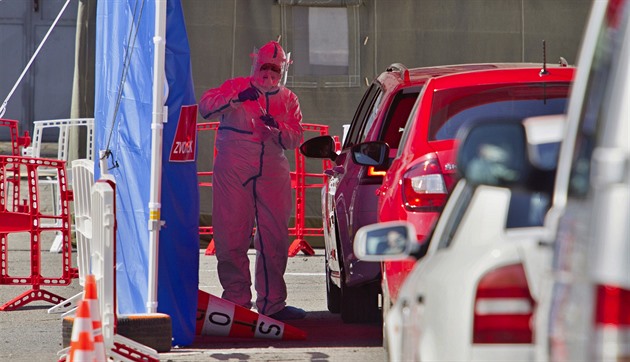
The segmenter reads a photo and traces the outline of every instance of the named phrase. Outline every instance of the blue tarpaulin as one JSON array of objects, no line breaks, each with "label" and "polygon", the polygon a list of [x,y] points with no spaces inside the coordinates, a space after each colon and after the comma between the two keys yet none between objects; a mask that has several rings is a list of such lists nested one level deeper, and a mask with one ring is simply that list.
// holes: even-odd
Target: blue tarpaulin
[{"label": "blue tarpaulin", "polygon": [[[109,150],[108,166],[117,183],[117,249],[116,282],[119,314],[146,313],[149,255],[149,234],[148,230],[150,190],[151,143],[153,67],[155,16],[155,1],[121,0],[110,0],[97,2],[95,105],[95,150]],[[192,78],[189,47],[180,0],[167,0],[165,71],[168,113],[168,122],[164,123],[161,184],[161,218],[165,223],[159,234],[158,283],[157,311],[170,315],[172,321],[174,345],[190,345],[194,339],[199,267],[199,199],[196,169],[196,162],[169,162],[169,156],[182,106],[192,105],[196,103]],[[95,165],[97,176],[101,173],[97,160]]]}]

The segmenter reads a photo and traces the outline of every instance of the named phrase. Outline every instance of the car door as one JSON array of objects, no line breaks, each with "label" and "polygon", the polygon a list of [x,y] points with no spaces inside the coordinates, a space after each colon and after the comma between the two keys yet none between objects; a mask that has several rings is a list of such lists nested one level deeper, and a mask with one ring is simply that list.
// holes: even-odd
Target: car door
[{"label": "car door", "polygon": [[[357,175],[361,167],[353,163],[349,152],[352,145],[360,143],[369,116],[374,113],[373,110],[382,91],[378,83],[373,83],[364,95],[352,121],[341,152],[335,161],[333,168],[329,173],[328,189],[324,205],[329,237],[326,241],[326,248],[329,255],[328,261],[332,274],[333,280],[339,281],[340,263],[340,254],[336,246],[344,241],[336,239],[340,232],[338,222],[340,216],[347,226],[348,201],[352,199],[352,192],[357,183]],[[341,235],[348,235],[344,231]]]}]

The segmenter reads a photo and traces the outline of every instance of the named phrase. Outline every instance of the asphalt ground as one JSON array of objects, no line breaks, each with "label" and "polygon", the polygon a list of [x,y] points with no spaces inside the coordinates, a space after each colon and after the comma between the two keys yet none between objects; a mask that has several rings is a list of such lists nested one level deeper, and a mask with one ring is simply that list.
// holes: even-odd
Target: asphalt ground
[{"label": "asphalt ground", "polygon": [[[290,259],[285,277],[288,289],[288,303],[307,310],[307,318],[287,323],[308,333],[305,341],[289,341],[249,338],[237,338],[206,336],[197,336],[191,346],[173,347],[170,352],[160,353],[160,360],[165,361],[339,361],[382,361],[386,359],[382,344],[382,330],[380,324],[344,324],[338,314],[330,314],[326,308],[323,266],[324,258],[322,249],[315,249],[315,255],[308,256],[301,253]],[[46,311],[54,304],[42,301],[36,301],[24,305],[14,311],[0,311],[0,361],[57,361],[57,351],[62,350],[62,319],[60,314],[50,314]],[[30,242],[22,240],[9,242],[9,269],[12,275],[29,275],[31,254]],[[215,295],[220,295],[221,290],[216,273],[216,256],[205,256],[205,249],[200,249],[200,289]],[[58,276],[61,269],[61,254],[48,252],[53,240],[44,240],[40,254],[42,275]],[[69,286],[45,286],[41,288],[66,299],[83,290],[75,278]],[[0,285],[0,303],[4,304],[13,298],[28,290],[30,286],[16,285]],[[254,250],[250,250],[250,261],[253,269]],[[76,264],[76,252],[72,252],[72,261]]]},{"label": "asphalt ground", "polygon": [[[160,353],[160,360],[165,361],[338,361],[382,361],[386,359],[382,343],[382,324],[344,324],[338,314],[332,314],[327,311],[323,248],[314,247],[315,255],[306,255],[302,252],[290,258],[285,276],[288,292],[287,304],[306,309],[307,315],[306,319],[285,323],[303,330],[307,335],[306,340],[290,341],[255,338],[234,338],[210,336],[197,336],[192,345],[172,348],[170,352]],[[27,303],[23,298],[18,309],[10,311],[0,311],[0,361],[54,361],[58,359],[57,352],[62,349],[62,316],[58,314],[49,314],[47,310],[55,304],[40,300]],[[8,275],[17,280],[31,276],[33,267],[45,278],[58,278],[62,276],[64,254],[49,252],[55,236],[54,232],[48,231],[41,234],[40,251],[32,251],[29,233],[8,233],[7,252],[1,262]],[[206,242],[200,239],[200,251],[199,289],[218,296],[222,290],[218,281],[215,255],[205,255]],[[29,293],[29,297],[51,293],[65,300],[83,291],[78,279],[72,279],[69,285],[42,285],[40,290]],[[10,284],[6,280],[0,285],[0,306],[6,305],[10,301],[31,289],[32,285]],[[40,211],[45,212],[52,208],[51,200],[53,195],[49,185],[40,187]],[[71,266],[76,267],[76,249],[70,254]],[[254,265],[254,250],[249,251],[252,276]]]}]

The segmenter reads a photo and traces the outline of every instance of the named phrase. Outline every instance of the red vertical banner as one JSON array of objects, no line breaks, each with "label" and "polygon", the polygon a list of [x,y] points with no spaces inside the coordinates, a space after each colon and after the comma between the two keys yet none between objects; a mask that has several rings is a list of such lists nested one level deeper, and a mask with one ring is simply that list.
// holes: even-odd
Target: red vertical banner
[{"label": "red vertical banner", "polygon": [[176,131],[171,148],[169,160],[171,162],[194,162],[196,155],[197,123],[197,119],[198,105],[192,105],[182,106],[180,112]]}]

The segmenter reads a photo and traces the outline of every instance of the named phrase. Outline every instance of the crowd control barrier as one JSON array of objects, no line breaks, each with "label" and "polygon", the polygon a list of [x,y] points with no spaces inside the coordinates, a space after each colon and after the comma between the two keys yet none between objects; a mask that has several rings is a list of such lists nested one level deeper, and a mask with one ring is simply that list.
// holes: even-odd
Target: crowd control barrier
[{"label": "crowd control barrier", "polygon": [[[94,160],[94,138],[93,134],[94,122],[94,118],[78,118],[74,119],[57,119],[33,121],[34,128],[32,142],[30,146],[23,148],[22,153],[24,156],[41,158],[42,147],[44,138],[49,137],[56,138],[56,142],[52,142],[56,147],[56,159],[64,161],[69,166],[70,159],[75,155],[71,155],[70,140],[72,134],[77,134],[78,147],[74,147],[75,151],[84,152],[81,156],[89,160]],[[47,184],[52,186],[51,191],[54,199],[58,200],[57,193],[57,187],[58,183],[54,173],[50,174],[40,173],[39,181],[41,185]],[[58,234],[50,249],[50,252],[57,253],[61,251],[61,235]],[[68,185],[72,185],[72,169],[68,167],[67,172]],[[59,208],[58,202],[52,205]]]},{"label": "crowd control barrier", "polygon": [[[289,256],[293,257],[301,251],[305,254],[310,255],[314,255],[314,251],[305,239],[304,236],[323,236],[323,227],[309,228],[305,227],[305,200],[307,188],[322,188],[327,178],[323,171],[332,167],[329,160],[322,160],[322,173],[306,172],[305,159],[303,155],[296,148],[295,153],[295,166],[291,172],[291,184],[295,195],[294,206],[295,204],[294,226],[289,228],[289,235],[295,237],[289,248]],[[313,132],[319,135],[327,135],[329,127],[325,125],[309,124],[303,122],[302,126],[305,133],[309,132]],[[213,173],[212,171],[198,171],[199,187],[212,187],[211,177]],[[197,124],[197,131],[212,131],[216,133],[220,122],[206,122]],[[200,235],[213,235],[213,230],[212,226],[200,226]],[[212,239],[207,247],[205,255],[215,255],[214,239]],[[320,180],[322,182],[310,183],[306,182],[311,179]],[[213,157],[216,156],[216,149],[213,149]]]},{"label": "crowd control barrier", "polygon": [[[92,190],[94,182],[94,162],[87,159],[72,160],[72,171],[73,177],[72,184],[74,199],[74,234],[76,239],[77,251],[77,262],[79,282],[81,286],[85,286],[85,280],[86,276],[92,274],[91,262],[92,248],[92,227],[91,206]],[[65,313],[64,316],[74,312],[79,303],[83,298],[83,290],[72,297],[48,309],[48,313]]]},{"label": "crowd control barrier", "polygon": [[[116,239],[116,226],[115,183],[109,174],[100,179],[91,185],[89,207],[91,211],[92,231],[90,254],[91,260],[91,268],[96,286],[98,298],[97,303],[99,311],[97,312],[102,321],[101,330],[105,352],[109,360],[131,362],[159,362],[159,356],[156,350],[143,344],[119,334],[117,330],[116,279],[115,267]],[[60,357],[59,361],[66,361],[71,347],[67,347],[57,352]],[[68,318],[64,317],[64,326],[67,322],[72,326],[77,321],[74,317],[71,323]]]},{"label": "crowd control barrier", "polygon": [[[5,151],[9,151],[8,155],[18,156],[22,155],[23,150],[30,146],[31,140],[28,131],[25,131],[23,136],[19,136],[18,128],[20,123],[17,120],[5,119],[0,118],[0,130],[6,130],[10,137],[10,149]],[[9,182],[17,183],[18,188],[19,186],[19,178],[11,178]],[[3,131],[1,131],[0,135],[7,135],[7,133]],[[14,173],[10,168],[8,171]]]},{"label": "crowd control barrier", "polygon": [[19,122],[17,120],[5,119],[0,118],[0,127],[6,127],[9,133],[11,141],[11,155],[16,156],[20,156],[24,148],[28,147],[31,143],[31,139],[29,135],[28,131],[25,131],[23,136],[19,136],[18,129]]},{"label": "crowd control barrier", "polygon": [[[77,269],[72,267],[71,260],[72,249],[70,232],[71,224],[69,204],[72,199],[72,193],[67,186],[65,162],[59,160],[14,156],[0,156],[0,285],[31,285],[31,289],[14,298],[0,307],[0,311],[8,311],[15,310],[33,301],[41,300],[57,304],[65,299],[41,288],[43,286],[68,286],[78,273]],[[41,268],[41,244],[49,232],[62,234],[62,256],[61,276],[50,277]],[[9,245],[9,239],[20,233],[27,235],[30,243],[30,275],[12,275]],[[59,185],[60,209],[51,213],[42,206],[38,184],[39,172],[55,172]],[[20,187],[22,183],[26,184],[25,188]]]}]

